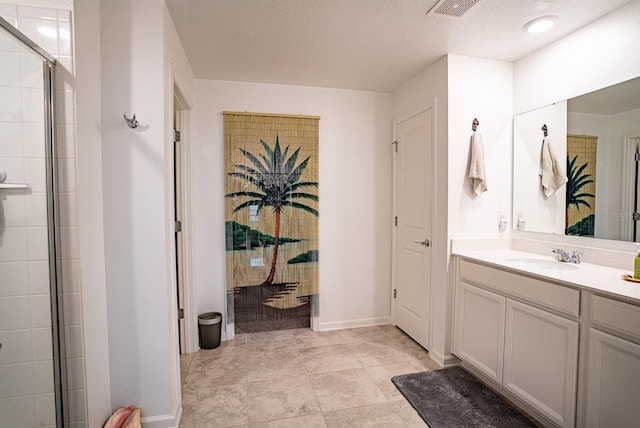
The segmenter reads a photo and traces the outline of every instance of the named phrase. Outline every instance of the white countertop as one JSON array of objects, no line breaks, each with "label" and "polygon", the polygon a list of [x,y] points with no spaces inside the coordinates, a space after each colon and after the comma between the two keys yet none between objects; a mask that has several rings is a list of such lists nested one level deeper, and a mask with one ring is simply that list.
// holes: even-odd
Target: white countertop
[{"label": "white countertop", "polygon": [[[507,249],[493,249],[491,250],[457,250],[452,252],[453,255],[473,261],[477,261],[518,272],[520,272],[575,287],[592,290],[613,297],[624,298],[640,305],[640,283],[625,281],[620,277],[624,274],[632,274],[632,270],[626,270],[588,263],[573,264],[558,262],[554,257]],[[633,267],[633,260],[629,260],[629,265]]]}]

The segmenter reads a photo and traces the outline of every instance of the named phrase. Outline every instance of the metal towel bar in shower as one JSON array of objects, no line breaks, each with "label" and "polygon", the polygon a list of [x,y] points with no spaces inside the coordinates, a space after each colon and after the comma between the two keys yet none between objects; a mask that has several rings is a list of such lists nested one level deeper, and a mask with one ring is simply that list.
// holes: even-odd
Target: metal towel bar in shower
[{"label": "metal towel bar in shower", "polygon": [[0,183],[0,190],[5,190],[24,189],[29,189],[30,185],[23,183]]}]

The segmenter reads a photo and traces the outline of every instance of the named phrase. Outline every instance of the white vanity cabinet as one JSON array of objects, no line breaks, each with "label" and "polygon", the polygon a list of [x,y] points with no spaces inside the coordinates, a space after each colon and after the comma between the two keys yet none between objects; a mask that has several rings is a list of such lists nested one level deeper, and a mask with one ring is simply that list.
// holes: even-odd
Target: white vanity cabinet
[{"label": "white vanity cabinet", "polygon": [[495,382],[505,395],[516,398],[545,419],[558,426],[571,427],[575,425],[576,390],[578,367],[578,353],[579,323],[575,320],[579,315],[580,292],[577,290],[464,260],[457,258],[453,351],[466,365]]},{"label": "white vanity cabinet", "polygon": [[587,363],[586,426],[608,428],[640,426],[640,343],[640,307],[600,296],[591,296],[591,326],[589,330]]}]

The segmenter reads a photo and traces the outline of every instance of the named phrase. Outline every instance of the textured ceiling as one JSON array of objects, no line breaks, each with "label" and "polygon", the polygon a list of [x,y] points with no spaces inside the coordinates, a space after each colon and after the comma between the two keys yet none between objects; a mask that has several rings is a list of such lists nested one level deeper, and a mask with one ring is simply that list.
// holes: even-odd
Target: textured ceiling
[{"label": "textured ceiling", "polygon": [[[447,53],[510,61],[514,61],[546,45],[626,4],[630,0],[480,0],[460,18],[438,17],[426,14],[438,0],[165,0],[193,70],[197,78],[326,87],[387,92],[394,90]],[[559,16],[555,27],[547,33],[535,35],[524,33],[521,27],[528,21],[545,13]]]}]

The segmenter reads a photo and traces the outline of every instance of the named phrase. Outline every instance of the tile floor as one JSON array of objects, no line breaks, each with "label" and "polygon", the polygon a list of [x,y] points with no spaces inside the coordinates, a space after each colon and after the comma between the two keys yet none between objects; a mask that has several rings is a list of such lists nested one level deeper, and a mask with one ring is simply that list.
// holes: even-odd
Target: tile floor
[{"label": "tile floor", "polygon": [[181,363],[183,390],[183,413],[180,428],[239,427],[261,428],[380,427],[423,427],[427,426],[390,381],[393,376],[438,368],[426,351],[401,331],[393,326],[379,326],[318,333],[305,329],[242,334],[212,350],[201,350],[193,354],[182,356]]}]

